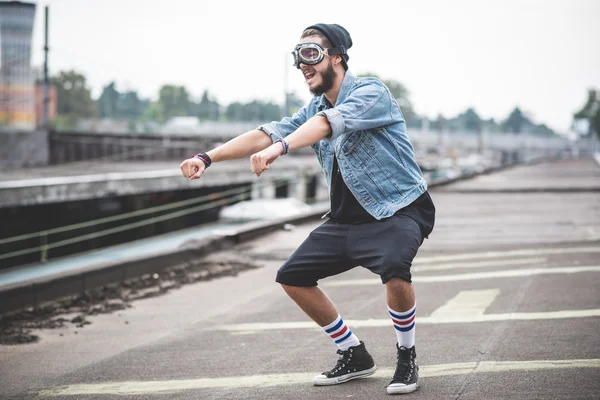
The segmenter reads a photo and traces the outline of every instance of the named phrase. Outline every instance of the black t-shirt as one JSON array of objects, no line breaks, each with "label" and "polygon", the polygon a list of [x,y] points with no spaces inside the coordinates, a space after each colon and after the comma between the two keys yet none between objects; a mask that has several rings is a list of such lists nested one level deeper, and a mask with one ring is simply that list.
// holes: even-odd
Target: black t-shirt
[{"label": "black t-shirt", "polygon": [[[331,212],[330,219],[336,222],[354,224],[373,222],[378,220],[368,213],[356,199],[345,183],[343,179],[337,163],[337,159],[334,155],[332,172],[331,193]],[[397,211],[395,215],[405,213],[415,220],[419,225],[424,237],[428,237],[433,228],[435,220],[435,207],[429,193],[425,192],[409,205]]]},{"label": "black t-shirt", "polygon": [[355,224],[375,221],[377,220],[365,210],[356,199],[345,183],[338,166],[337,159],[334,154],[332,173],[331,192],[331,219],[338,222]]}]

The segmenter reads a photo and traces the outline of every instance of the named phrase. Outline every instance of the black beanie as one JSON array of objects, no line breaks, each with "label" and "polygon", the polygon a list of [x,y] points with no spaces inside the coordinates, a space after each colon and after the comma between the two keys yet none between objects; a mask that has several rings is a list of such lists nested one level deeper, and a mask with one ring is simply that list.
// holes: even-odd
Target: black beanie
[{"label": "black beanie", "polygon": [[[310,26],[304,30],[315,29],[319,31],[328,39],[331,44],[332,48],[338,48],[342,45],[346,53],[349,48],[353,47],[352,46],[352,40],[348,31],[339,24],[324,24],[320,23],[318,24]],[[350,59],[347,53],[341,55],[342,63],[346,71],[348,68],[347,61]]]}]

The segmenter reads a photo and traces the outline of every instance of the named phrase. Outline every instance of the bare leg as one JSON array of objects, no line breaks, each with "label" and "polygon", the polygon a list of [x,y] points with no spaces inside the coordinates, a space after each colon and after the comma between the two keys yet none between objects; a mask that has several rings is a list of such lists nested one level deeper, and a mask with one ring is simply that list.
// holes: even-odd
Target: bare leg
[{"label": "bare leg", "polygon": [[334,321],[337,317],[338,313],[333,303],[325,293],[321,289],[316,286],[310,287],[306,287],[290,286],[282,284],[281,285],[286,292],[307,315],[315,321],[318,325],[322,327],[327,325]]},{"label": "bare leg", "polygon": [[[419,388],[418,379],[418,368],[416,360],[414,318],[414,311],[411,317],[405,314],[405,318],[399,321],[392,317],[396,329],[395,332],[398,339],[397,361],[396,370],[390,383],[387,388],[387,394],[401,394],[413,392]],[[405,312],[411,309],[415,306],[415,296],[412,284],[397,278],[394,278],[386,283],[386,290],[388,307],[393,310],[399,313]],[[398,331],[398,326],[405,329]]]},{"label": "bare leg", "polygon": [[[353,338],[357,343],[347,348],[341,348],[342,345],[336,342],[340,356],[335,367],[329,371],[318,375],[313,378],[313,383],[318,386],[338,384],[354,379],[360,378],[371,375],[376,371],[376,367],[372,357],[366,350],[364,343],[358,341],[358,338],[350,331],[348,337]],[[306,314],[316,322],[319,326],[324,327],[333,323],[338,317],[338,313],[334,305],[327,295],[317,286],[309,287],[298,287],[281,284],[283,288],[286,292]],[[337,330],[344,329],[349,330],[345,324],[342,325],[343,320],[340,317],[340,325],[344,327]],[[339,366],[344,364],[345,368]],[[341,334],[346,331],[341,330]]]},{"label": "bare leg", "polygon": [[399,312],[408,310],[414,306],[415,302],[415,293],[412,284],[397,278],[391,278],[386,284],[386,293],[387,303],[390,308]]}]

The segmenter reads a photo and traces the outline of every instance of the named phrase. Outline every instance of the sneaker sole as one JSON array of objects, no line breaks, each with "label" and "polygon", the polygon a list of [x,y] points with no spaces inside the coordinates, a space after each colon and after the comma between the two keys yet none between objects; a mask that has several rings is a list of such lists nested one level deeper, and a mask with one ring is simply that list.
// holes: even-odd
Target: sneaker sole
[{"label": "sneaker sole", "polygon": [[333,378],[327,378],[322,375],[313,378],[313,382],[315,386],[326,386],[344,383],[351,380],[366,377],[374,374],[378,367],[374,366],[372,368],[348,374]]},{"label": "sneaker sole", "polygon": [[411,393],[415,391],[420,387],[418,383],[416,383],[409,385],[395,386],[391,386],[391,385],[387,387],[387,393],[390,394],[404,394]]}]

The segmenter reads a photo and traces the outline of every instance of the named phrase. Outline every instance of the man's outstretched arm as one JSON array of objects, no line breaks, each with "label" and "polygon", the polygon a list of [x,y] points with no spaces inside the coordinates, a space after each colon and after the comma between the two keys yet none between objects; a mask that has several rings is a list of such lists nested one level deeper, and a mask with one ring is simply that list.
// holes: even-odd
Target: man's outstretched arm
[{"label": "man's outstretched arm", "polygon": [[[212,162],[217,162],[242,158],[247,157],[266,148],[273,143],[271,139],[265,132],[259,130],[251,130],[207,152]],[[199,158],[190,158],[181,163],[180,168],[183,176],[192,179],[199,179],[206,167],[204,163]]]},{"label": "man's outstretched arm", "polygon": [[294,132],[286,137],[285,139],[289,147],[289,151],[294,150],[312,145],[329,136],[332,132],[330,124],[326,117],[318,115],[311,118]]},{"label": "man's outstretched arm", "polygon": [[[329,123],[326,117],[317,115],[311,118],[302,125],[296,131],[285,137],[285,141],[288,145],[288,151],[294,150],[312,145],[329,136],[333,132]],[[278,142],[267,147],[263,150],[251,156],[251,169],[258,177],[263,172],[268,169],[273,162],[283,153],[283,144]]]},{"label": "man's outstretched arm", "polygon": [[252,130],[234,138],[220,146],[207,152],[213,162],[217,162],[242,158],[251,156],[253,154],[266,148],[273,143],[271,139],[263,130]]}]

